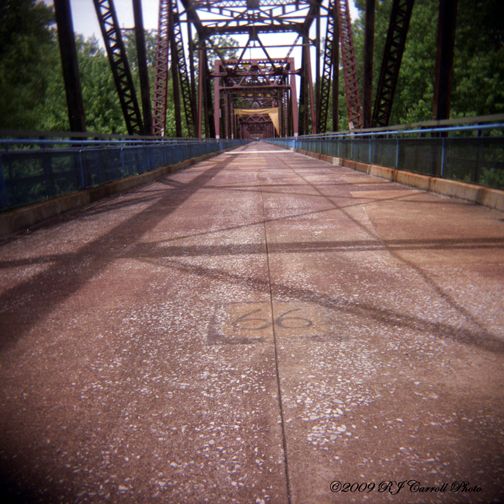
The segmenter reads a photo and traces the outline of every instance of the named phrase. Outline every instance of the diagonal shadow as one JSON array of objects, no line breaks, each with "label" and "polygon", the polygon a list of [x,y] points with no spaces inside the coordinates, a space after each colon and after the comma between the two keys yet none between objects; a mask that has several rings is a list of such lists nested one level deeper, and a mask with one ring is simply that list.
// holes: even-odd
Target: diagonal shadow
[{"label": "diagonal shadow", "polygon": [[[286,242],[268,243],[268,252],[279,254],[302,253],[354,252],[402,250],[466,250],[504,248],[504,238],[487,238],[469,239],[432,239],[373,240]],[[163,242],[150,242],[146,243],[138,243],[128,248],[127,252],[117,256],[117,258],[156,258],[218,256],[237,256],[262,254],[266,252],[264,244],[258,243],[215,245],[176,245],[170,246],[162,245]],[[8,260],[0,260],[0,269],[50,263],[58,261],[66,262],[75,259],[75,253],[41,255],[35,258],[27,258]]]},{"label": "diagonal shadow", "polygon": [[[277,158],[279,162],[292,171],[315,190],[336,208],[337,208],[360,228],[373,238],[381,242],[386,246],[389,253],[397,260],[407,265],[419,274],[428,285],[446,302],[454,309],[465,316],[469,320],[483,330],[484,330],[481,324],[473,315],[450,296],[434,281],[425,273],[423,269],[401,255],[399,251],[389,248],[383,240],[373,231],[360,222],[354,217],[344,208],[334,201],[332,197],[326,195],[312,183],[307,180],[304,176],[296,172],[296,170],[288,165],[282,159]],[[374,201],[384,201],[382,200],[371,200]],[[395,181],[393,184],[397,184]]]},{"label": "diagonal shadow", "polygon": [[[290,286],[274,282],[271,286],[271,291],[276,300],[287,299],[308,302],[333,310],[356,316],[365,322],[377,322],[395,328],[399,327],[416,331],[425,335],[432,335],[440,339],[448,339],[460,343],[496,353],[504,353],[504,341],[481,326],[475,331],[467,328],[457,328],[445,323],[429,321],[416,316],[404,314],[388,308],[380,308],[367,303],[359,302],[339,297],[332,297],[306,288]],[[269,294],[270,290],[269,282],[258,278],[241,275],[218,269],[184,263],[174,260],[165,259],[137,258],[144,262],[177,270],[183,273],[195,275],[210,279],[244,287],[252,288],[258,292]]]},{"label": "diagonal shadow", "polygon": [[[21,338],[24,334],[45,317],[58,305],[62,303],[91,279],[102,271],[113,261],[124,253],[125,248],[138,239],[181,205],[189,198],[201,189],[215,176],[227,167],[237,157],[229,156],[224,160],[219,162],[196,177],[185,188],[175,191],[168,191],[165,195],[158,198],[147,208],[124,221],[111,231],[82,247],[70,257],[66,255],[59,259],[44,271],[0,294],[0,306],[4,308],[0,314],[0,326],[2,330],[0,337],[0,350],[4,350]],[[37,307],[36,311],[26,309],[26,301]],[[18,300],[17,303],[10,303],[11,300]],[[25,303],[19,301],[24,299]]]}]

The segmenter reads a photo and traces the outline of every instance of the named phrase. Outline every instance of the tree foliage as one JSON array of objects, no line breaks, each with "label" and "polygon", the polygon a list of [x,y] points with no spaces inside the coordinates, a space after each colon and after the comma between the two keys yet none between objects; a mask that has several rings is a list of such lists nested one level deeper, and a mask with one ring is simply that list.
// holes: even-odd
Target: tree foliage
[{"label": "tree foliage", "polygon": [[[504,13],[504,3],[500,0],[458,0],[454,64],[451,101],[451,117],[470,116],[504,112]],[[390,124],[407,123],[432,119],[432,100],[433,102],[439,0],[416,0],[414,6],[405,48],[391,116]],[[393,0],[376,0],[375,41],[373,68],[373,92],[376,93]],[[360,17],[354,24],[354,36],[358,69],[360,74],[363,66],[365,0],[356,0],[356,5],[360,12]]]},{"label": "tree foliage", "polygon": [[[60,53],[53,9],[36,0],[0,0],[0,128],[69,131],[69,124]],[[127,131],[109,62],[104,50],[96,39],[85,39],[77,34],[76,41],[80,76],[87,130],[92,132],[126,134]],[[123,30],[122,35],[137,97],[141,109],[141,96],[135,33],[131,30]],[[146,30],[145,36],[151,100],[154,95],[157,34],[156,30]],[[170,69],[168,85],[168,98],[166,134],[173,137],[176,133],[173,100],[173,85]],[[222,49],[227,58],[237,57],[233,47],[239,44],[230,37],[214,37],[213,44],[217,47],[231,46],[231,49]],[[211,49],[209,57],[211,68],[216,55]],[[187,135],[187,128],[183,123],[183,130]]]},{"label": "tree foliage", "polygon": [[[53,10],[37,0],[0,0],[0,127],[7,128],[53,130],[69,130],[68,117],[58,42]],[[454,66],[451,105],[451,117],[481,115],[504,112],[504,2],[500,0],[458,0]],[[438,0],[416,0],[411,21],[390,121],[391,125],[432,119],[432,110],[437,34]],[[77,48],[87,129],[91,131],[110,133],[127,133],[108,60],[104,50],[96,39],[85,40],[78,35]],[[376,92],[393,0],[376,0],[374,69],[373,67],[373,91]],[[361,16],[354,24],[354,39],[358,73],[362,76],[364,40],[364,22],[365,0],[355,0]],[[140,88],[134,31],[124,31],[123,36],[137,96],[140,101]],[[156,38],[156,31],[146,31],[146,45],[151,97],[154,93]],[[236,58],[238,43],[230,37],[213,37],[212,42],[228,59]],[[343,72],[340,67],[339,78],[339,123],[341,128],[346,128],[347,116]],[[175,136],[174,106],[168,106],[166,133]],[[170,71],[168,86],[168,104],[173,103],[173,85]],[[214,50],[208,50],[210,69],[218,56]],[[196,57],[196,80],[199,73]]]},{"label": "tree foliage", "polygon": [[11,128],[34,128],[37,124],[37,106],[44,97],[47,81],[46,71],[48,60],[48,53],[53,43],[53,37],[50,30],[53,20],[53,12],[43,4],[35,4],[33,0],[0,0],[0,119],[2,127]]}]

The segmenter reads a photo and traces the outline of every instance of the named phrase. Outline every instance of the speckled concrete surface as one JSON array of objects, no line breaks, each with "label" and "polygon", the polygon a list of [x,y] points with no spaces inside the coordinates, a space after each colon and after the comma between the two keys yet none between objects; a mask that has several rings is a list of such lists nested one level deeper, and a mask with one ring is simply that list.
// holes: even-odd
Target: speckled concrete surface
[{"label": "speckled concrete surface", "polygon": [[261,143],[252,143],[133,191],[75,211],[3,242],[0,247],[0,438],[1,502],[240,503],[474,503],[504,502],[504,214],[396,184]]}]

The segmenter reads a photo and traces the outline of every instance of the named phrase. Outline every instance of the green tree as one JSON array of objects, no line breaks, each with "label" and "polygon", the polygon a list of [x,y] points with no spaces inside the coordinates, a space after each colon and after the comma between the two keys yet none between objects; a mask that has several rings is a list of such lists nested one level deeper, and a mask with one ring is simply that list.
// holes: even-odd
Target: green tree
[{"label": "green tree", "polygon": [[[458,0],[454,66],[451,102],[451,117],[489,114],[502,112],[504,108],[504,17],[504,3],[500,0]],[[432,106],[434,86],[438,15],[438,0],[416,0],[414,6],[390,119],[390,124],[408,123],[432,119]],[[373,92],[376,93],[390,17],[392,0],[377,0],[375,22],[375,48],[373,66]],[[354,24],[354,35],[358,72],[361,77],[363,64],[365,0],[356,0],[356,5],[360,12],[360,16]]]},{"label": "green tree", "polygon": [[54,22],[53,11],[42,3],[37,3],[33,0],[0,0],[0,128],[36,128],[38,123],[36,111],[39,104],[43,101],[47,84],[47,72],[48,54],[53,43],[53,39],[50,27]]},{"label": "green tree", "polygon": [[77,42],[80,74],[86,120],[86,126],[89,131],[116,134],[127,134],[127,129],[125,124],[119,99],[108,59],[103,49],[101,49],[96,39],[89,39],[85,41],[79,36]]},{"label": "green tree", "polygon": [[[81,36],[76,36],[76,42],[80,76],[87,130],[92,132],[116,134],[126,134],[127,130],[124,121],[108,58],[95,39],[84,40]],[[68,131],[69,127],[65,92],[59,48],[55,35],[55,39],[50,51],[46,57],[47,66],[46,77],[46,87],[43,101],[36,107],[35,112],[38,118],[36,129]]]},{"label": "green tree", "polygon": [[[135,33],[133,29],[123,30],[122,35],[133,80],[136,94],[139,101],[139,105],[141,108],[141,95],[140,80],[138,64],[138,58]],[[154,96],[155,78],[156,49],[157,43],[157,30],[145,30],[145,38],[146,52],[147,68],[149,80],[151,102]]]},{"label": "green tree", "polygon": [[452,99],[452,116],[465,116],[492,114],[504,112],[504,3],[500,0],[459,0],[457,18]]}]

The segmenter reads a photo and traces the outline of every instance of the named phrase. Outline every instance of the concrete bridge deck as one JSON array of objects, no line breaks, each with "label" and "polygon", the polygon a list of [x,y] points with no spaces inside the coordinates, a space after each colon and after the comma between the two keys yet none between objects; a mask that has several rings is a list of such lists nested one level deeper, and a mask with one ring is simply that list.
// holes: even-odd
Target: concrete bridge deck
[{"label": "concrete bridge deck", "polygon": [[[417,190],[257,142],[226,153],[132,191],[83,208],[5,241],[1,247],[0,453],[2,502],[247,503],[407,503],[504,502],[504,213]],[[331,492],[330,484],[337,481],[356,485]],[[422,492],[422,487],[438,487],[438,491]]]}]

